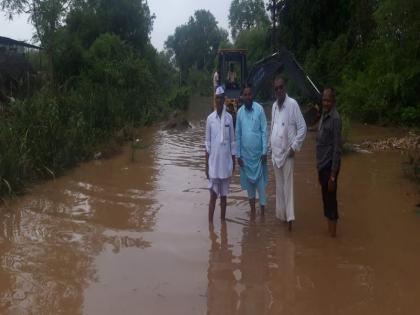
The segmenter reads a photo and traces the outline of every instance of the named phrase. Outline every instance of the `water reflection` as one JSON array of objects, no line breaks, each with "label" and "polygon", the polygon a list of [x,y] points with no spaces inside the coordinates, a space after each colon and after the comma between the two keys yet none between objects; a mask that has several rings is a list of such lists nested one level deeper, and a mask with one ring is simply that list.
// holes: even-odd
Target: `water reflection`
[{"label": "water reflection", "polygon": [[139,158],[146,164],[130,163],[128,147],[122,155],[110,160],[84,164],[66,176],[36,187],[27,195],[10,202],[9,206],[0,207],[0,314],[82,314],[84,290],[90,282],[97,281],[95,257],[108,248],[115,254],[119,254],[123,248],[132,248],[140,250],[151,246],[150,242],[139,235],[138,231],[151,231],[156,221],[156,214],[160,205],[153,200],[153,185],[157,172],[152,162],[154,152],[145,150]]},{"label": "water reflection", "polygon": [[243,228],[243,235],[241,245],[241,252],[239,268],[241,275],[240,283],[242,288],[238,310],[238,314],[264,314],[268,309],[270,298],[267,284],[269,269],[267,257],[267,245],[263,239],[265,235],[263,229],[265,228],[256,223],[256,218],[251,212],[249,224]]},{"label": "water reflection", "polygon": [[240,293],[236,291],[237,278],[236,280],[234,274],[237,270],[237,265],[233,263],[234,257],[231,247],[228,243],[227,226],[226,222],[222,222],[220,230],[220,236],[218,236],[214,230],[213,224],[209,225],[209,238],[211,242],[211,246],[209,254],[209,261],[207,275],[208,281],[207,304],[207,314],[235,314]]},{"label": "water reflection", "polygon": [[207,275],[208,283],[207,305],[208,309],[207,314],[279,314],[278,311],[288,315],[295,300],[295,296],[298,285],[295,270],[295,244],[286,231],[286,227],[282,229],[274,223],[273,218],[267,218],[250,214],[248,222],[242,229],[243,234],[242,239],[239,243],[233,245],[228,235],[228,227],[242,222],[231,220],[227,223],[221,223],[219,236],[212,224],[209,228],[209,238],[211,242]]},{"label": "water reflection", "polygon": [[0,301],[3,309],[1,313],[20,314],[27,314],[58,313],[64,310],[70,314],[79,314],[83,296],[81,290],[87,281],[93,277],[94,272],[90,266],[91,254],[95,252],[90,240],[70,240],[62,235],[72,235],[72,225],[59,226],[61,228],[45,227],[44,219],[28,211],[15,210],[2,217],[1,224],[3,228],[1,232],[2,238],[1,260],[2,272],[0,290]]}]

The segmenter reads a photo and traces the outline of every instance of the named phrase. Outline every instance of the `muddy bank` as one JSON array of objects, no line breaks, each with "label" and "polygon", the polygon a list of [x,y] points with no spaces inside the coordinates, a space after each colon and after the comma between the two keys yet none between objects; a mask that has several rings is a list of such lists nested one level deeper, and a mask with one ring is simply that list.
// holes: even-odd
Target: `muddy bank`
[{"label": "muddy bank", "polygon": [[[9,202],[0,209],[0,314],[285,314],[415,314],[418,310],[420,247],[420,216],[415,205],[420,201],[418,188],[405,178],[401,166],[404,156],[397,152],[375,152],[369,155],[353,154],[344,157],[339,183],[339,206],[341,213],[338,239],[332,241],[327,234],[321,208],[320,192],[315,171],[314,149],[315,133],[310,132],[301,153],[297,156],[295,170],[296,226],[291,234],[274,217],[274,183],[271,175],[268,191],[269,201],[266,217],[250,217],[246,196],[240,189],[237,172],[234,177],[228,202],[227,222],[221,226],[216,212],[214,229],[207,225],[208,190],[204,175],[203,152],[204,119],[212,107],[209,99],[193,98],[187,118],[192,127],[181,130],[167,130],[157,127],[143,129],[141,133],[146,148],[136,151],[133,162],[129,146],[112,159],[85,163],[65,176],[32,188],[27,195]],[[383,131],[372,128],[368,132],[373,138]]]}]

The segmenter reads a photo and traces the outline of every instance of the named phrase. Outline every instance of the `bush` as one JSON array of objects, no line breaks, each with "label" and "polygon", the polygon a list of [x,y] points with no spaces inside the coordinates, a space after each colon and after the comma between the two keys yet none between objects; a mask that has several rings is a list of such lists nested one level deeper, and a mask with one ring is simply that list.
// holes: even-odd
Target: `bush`
[{"label": "bush", "polygon": [[80,74],[73,77],[59,90],[51,86],[46,86],[39,91],[29,100],[15,102],[11,106],[8,115],[0,117],[0,149],[2,153],[0,160],[0,195],[21,191],[26,181],[59,175],[63,170],[91,157],[97,144],[106,143],[120,130],[127,125],[135,127],[152,122],[161,115],[166,102],[172,108],[186,109],[188,105],[189,90],[184,88],[162,93],[156,78],[150,70],[152,61],[142,58],[116,36],[111,34],[103,34],[97,38],[92,45],[83,55],[85,64]]},{"label": "bush", "polygon": [[402,109],[401,114],[401,120],[403,124],[411,126],[418,126],[420,121],[420,105],[416,106],[418,107],[407,107]]},{"label": "bush", "polygon": [[342,127],[342,142],[345,143],[349,141],[349,139],[351,128],[351,121],[350,119],[347,115],[343,114],[341,115]]},{"label": "bush", "polygon": [[212,74],[211,74],[207,71],[203,70],[199,70],[195,67],[192,67],[189,71],[187,82],[188,85],[191,89],[192,93],[203,96],[211,96],[212,94],[212,85],[213,87],[212,78]]},{"label": "bush", "polygon": [[181,87],[179,88],[174,90],[168,98],[166,102],[169,106],[171,109],[175,109],[186,110],[188,109],[190,95],[191,93],[190,89],[187,87]]}]

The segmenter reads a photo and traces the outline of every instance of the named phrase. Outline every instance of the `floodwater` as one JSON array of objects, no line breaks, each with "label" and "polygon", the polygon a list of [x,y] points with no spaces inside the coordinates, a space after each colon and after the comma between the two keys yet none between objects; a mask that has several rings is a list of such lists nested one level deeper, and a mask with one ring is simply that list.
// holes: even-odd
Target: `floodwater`
[{"label": "floodwater", "polygon": [[[135,162],[131,161],[131,148],[127,146],[121,154],[110,159],[85,163],[60,178],[33,187],[26,195],[7,202],[0,210],[0,314],[312,314],[420,314],[420,209],[415,205],[420,201],[418,186],[406,179],[401,166],[404,156],[397,152],[345,155],[339,181],[339,208],[341,217],[337,239],[329,239],[321,208],[320,188],[317,183],[314,158],[314,132],[309,133],[302,151],[297,155],[295,167],[295,192],[297,220],[291,233],[274,218],[274,181],[271,175],[268,190],[269,202],[265,217],[250,217],[245,191],[241,191],[235,174],[228,202],[227,222],[221,225],[217,208],[214,229],[207,224],[207,205],[209,196],[205,179],[203,142],[204,120],[210,106],[210,99],[193,99],[189,114],[193,128],[182,131],[167,131],[157,127],[144,129],[141,135],[148,148],[135,151]],[[358,127],[358,135],[382,136],[381,129]]]}]

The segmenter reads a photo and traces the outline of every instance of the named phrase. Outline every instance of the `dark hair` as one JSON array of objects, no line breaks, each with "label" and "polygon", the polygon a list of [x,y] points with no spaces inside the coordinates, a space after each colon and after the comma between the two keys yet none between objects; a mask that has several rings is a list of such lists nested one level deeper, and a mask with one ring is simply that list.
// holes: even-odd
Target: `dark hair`
[{"label": "dark hair", "polygon": [[330,91],[332,98],[333,96],[334,102],[336,99],[336,92],[334,88],[329,86],[325,86],[327,87],[324,87],[323,92],[327,91],[328,90]]},{"label": "dark hair", "polygon": [[250,89],[253,94],[253,90],[252,85],[247,83],[247,84],[242,88],[241,93],[242,96],[245,90],[246,89]]},{"label": "dark hair", "polygon": [[277,75],[276,75],[273,81],[273,83],[278,80],[282,80],[286,86],[287,82],[287,79],[283,76],[279,74]]}]

